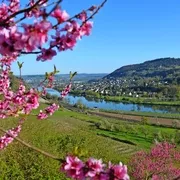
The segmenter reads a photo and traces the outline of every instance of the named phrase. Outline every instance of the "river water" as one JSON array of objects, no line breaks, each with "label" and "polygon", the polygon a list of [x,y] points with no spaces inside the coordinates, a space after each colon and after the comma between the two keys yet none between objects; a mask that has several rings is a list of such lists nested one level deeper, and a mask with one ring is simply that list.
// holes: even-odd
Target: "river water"
[{"label": "river water", "polygon": [[[100,109],[111,110],[116,110],[129,111],[146,112],[150,112],[167,113],[174,113],[179,114],[180,112],[180,106],[174,106],[156,105],[148,105],[136,104],[128,103],[114,102],[101,100],[86,98],[82,96],[78,96],[68,95],[65,99],[69,104],[73,105],[79,102],[83,104],[87,107],[89,108],[93,108],[95,107]],[[56,95],[59,96],[60,94],[59,92],[53,89],[47,88],[47,92],[52,95]]]}]

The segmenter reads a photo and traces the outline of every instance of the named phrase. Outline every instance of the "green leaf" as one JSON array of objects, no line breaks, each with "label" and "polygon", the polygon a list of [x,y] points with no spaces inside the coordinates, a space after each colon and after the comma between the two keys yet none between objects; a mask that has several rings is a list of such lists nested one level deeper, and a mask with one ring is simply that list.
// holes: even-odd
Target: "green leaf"
[{"label": "green leaf", "polygon": [[60,72],[61,71],[57,70],[55,64],[54,67],[54,74],[56,74]]},{"label": "green leaf", "polygon": [[57,71],[55,64],[54,66],[54,73],[56,73],[56,69]]},{"label": "green leaf", "polygon": [[19,69],[21,69],[24,63],[25,62],[20,63],[18,60],[17,62]]},{"label": "green leaf", "polygon": [[75,146],[73,154],[76,156],[80,155],[79,154],[79,149],[80,148],[76,147]]},{"label": "green leaf", "polygon": [[73,155],[80,157],[86,157],[88,155],[88,151],[87,150],[83,150],[79,147],[75,146],[77,147],[74,148]]},{"label": "green leaf", "polygon": [[46,80],[47,79],[49,75],[46,71],[45,76]]},{"label": "green leaf", "polygon": [[77,76],[77,72],[72,73],[70,70],[70,80],[72,80],[72,79],[76,74]]}]

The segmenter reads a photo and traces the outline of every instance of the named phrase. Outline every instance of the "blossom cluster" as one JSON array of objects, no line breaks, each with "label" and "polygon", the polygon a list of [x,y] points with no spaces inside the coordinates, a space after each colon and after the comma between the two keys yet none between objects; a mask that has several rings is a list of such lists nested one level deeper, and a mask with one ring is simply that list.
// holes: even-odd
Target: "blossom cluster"
[{"label": "blossom cluster", "polygon": [[[92,22],[88,21],[88,13],[93,13],[96,9],[96,7],[90,8],[86,11],[83,11],[75,16],[71,18],[66,11],[59,6],[57,6],[47,13],[49,4],[47,0],[36,0],[38,1],[31,0],[27,6],[24,11],[20,11],[20,0],[10,0],[8,4],[2,3],[0,6],[0,54],[4,56],[12,57],[13,56],[17,57],[21,54],[27,54],[31,53],[40,54],[37,56],[37,60],[44,61],[51,60],[55,56],[56,56],[58,51],[72,50],[76,44],[78,39],[80,39],[84,36],[88,36],[90,34],[92,27]],[[30,24],[26,24],[23,20],[28,18],[33,22]],[[50,21],[53,17],[54,21]]]},{"label": "blossom cluster", "polygon": [[47,86],[48,88],[52,88],[53,87],[53,83],[55,78],[54,79],[54,74],[52,74],[48,76],[48,82]]},{"label": "blossom cluster", "polygon": [[48,118],[49,115],[53,116],[52,115],[53,113],[59,109],[59,105],[56,105],[54,102],[53,104],[49,106],[46,108],[45,107],[45,111],[44,113],[41,109],[40,112],[37,116],[37,118],[41,120],[44,119]]},{"label": "blossom cluster", "polygon": [[61,97],[63,98],[68,95],[69,91],[70,92],[72,85],[72,83],[70,83],[70,85],[69,83],[61,93]]},{"label": "blossom cluster", "polygon": [[1,100],[0,101],[0,118],[6,118],[9,116],[14,116],[16,117],[20,115],[18,114],[28,114],[34,109],[38,108],[39,104],[38,99],[39,98],[38,93],[35,89],[31,88],[31,89],[26,91],[26,90],[25,86],[21,83],[17,91],[16,92],[11,89],[10,85],[10,81],[9,77],[10,69],[8,66],[5,66],[5,69],[2,69],[0,79],[0,95],[3,95]]},{"label": "blossom cluster", "polygon": [[66,157],[66,161],[62,166],[61,170],[65,172],[66,173],[68,177],[79,180],[91,179],[94,180],[111,180],[109,179],[116,180],[128,180],[130,179],[128,174],[127,171],[127,166],[120,163],[118,165],[114,165],[109,162],[109,165],[107,169],[105,165],[106,164],[103,164],[102,160],[98,160],[93,158],[88,159],[85,163],[78,158],[79,157],[69,155],[69,156]]},{"label": "blossom cluster", "polygon": [[21,130],[21,125],[16,126],[18,127],[8,130],[7,132],[4,136],[0,137],[0,150],[3,149],[14,140],[14,138],[18,136],[18,135]]}]

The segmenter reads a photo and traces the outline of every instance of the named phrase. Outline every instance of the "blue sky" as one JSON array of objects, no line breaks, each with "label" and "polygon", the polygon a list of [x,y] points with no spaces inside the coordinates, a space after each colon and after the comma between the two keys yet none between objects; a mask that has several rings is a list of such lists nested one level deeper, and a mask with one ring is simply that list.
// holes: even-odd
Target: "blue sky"
[{"label": "blue sky", "polygon": [[[144,61],[163,57],[180,57],[180,13],[179,9],[180,5],[180,0],[108,0],[107,4],[104,7],[94,18],[94,25],[92,33],[89,37],[85,37],[80,41],[77,44],[73,51],[68,51],[60,53],[51,61],[45,62],[36,62],[36,57],[32,55],[23,56],[18,60],[26,62],[25,63],[22,71],[24,75],[29,74],[44,74],[44,72],[52,70],[54,63],[62,73],[69,73],[69,71],[76,71],[79,73],[109,73],[122,66],[125,65],[144,62]],[[99,4],[102,0],[87,0],[89,1],[81,0],[63,0],[62,7],[71,15],[94,4]],[[16,63],[13,66],[13,72],[18,75],[18,69]]]}]

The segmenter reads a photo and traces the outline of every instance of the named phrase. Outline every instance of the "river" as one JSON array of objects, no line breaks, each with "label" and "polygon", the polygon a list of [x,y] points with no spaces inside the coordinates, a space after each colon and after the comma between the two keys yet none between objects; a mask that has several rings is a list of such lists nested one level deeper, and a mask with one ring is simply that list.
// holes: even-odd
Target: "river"
[{"label": "river", "polygon": [[[128,103],[114,102],[101,100],[86,98],[82,96],[78,96],[68,95],[65,99],[65,101],[72,105],[77,104],[75,103],[79,102],[83,104],[87,107],[89,108],[93,108],[95,107],[100,109],[111,110],[116,110],[129,111],[146,112],[150,112],[167,113],[180,114],[180,106],[175,106],[157,105],[148,105],[136,104]],[[58,96],[60,95],[59,92],[53,89],[47,88],[47,92],[52,95],[56,95]]]}]

